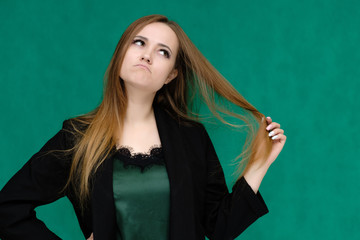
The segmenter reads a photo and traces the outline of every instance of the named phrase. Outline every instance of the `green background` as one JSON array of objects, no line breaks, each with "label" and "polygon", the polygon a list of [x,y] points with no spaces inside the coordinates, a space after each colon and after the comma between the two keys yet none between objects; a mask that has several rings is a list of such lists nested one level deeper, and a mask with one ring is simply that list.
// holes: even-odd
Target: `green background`
[{"label": "green background", "polygon": [[[156,13],[163,14],[178,22],[192,40],[209,60],[238,90],[242,95],[260,111],[280,123],[287,136],[286,145],[266,176],[260,189],[270,211],[245,231],[238,239],[360,239],[359,224],[360,199],[359,122],[360,99],[358,93],[360,89],[360,2],[355,0],[251,1],[159,1],[89,1],[38,1],[0,0],[0,107],[1,111],[0,128],[0,188],[52,136],[60,129],[63,120],[90,111],[100,103],[102,91],[102,78],[121,34],[130,23],[141,16]],[[83,239],[71,205],[65,198],[54,203],[38,208],[38,217],[44,220],[50,229],[64,239]],[[231,160],[237,155],[241,137],[235,132],[228,129],[215,128],[209,131],[223,166],[230,186],[233,179]]]}]

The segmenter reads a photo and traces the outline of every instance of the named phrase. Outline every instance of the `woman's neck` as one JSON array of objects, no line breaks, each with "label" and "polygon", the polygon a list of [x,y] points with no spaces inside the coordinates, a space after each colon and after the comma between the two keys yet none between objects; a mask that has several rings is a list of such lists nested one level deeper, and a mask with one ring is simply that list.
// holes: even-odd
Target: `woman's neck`
[{"label": "woman's neck", "polygon": [[153,108],[152,106],[155,95],[156,94],[146,94],[139,92],[134,92],[128,91],[127,97],[128,99],[127,103],[127,107],[125,116],[124,123],[132,125],[147,122],[155,117],[154,116]]}]

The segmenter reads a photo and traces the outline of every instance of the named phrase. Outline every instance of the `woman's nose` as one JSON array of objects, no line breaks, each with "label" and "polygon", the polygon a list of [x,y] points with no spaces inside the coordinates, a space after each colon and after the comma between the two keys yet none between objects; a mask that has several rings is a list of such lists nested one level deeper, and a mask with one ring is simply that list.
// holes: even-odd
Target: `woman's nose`
[{"label": "woman's nose", "polygon": [[141,60],[145,61],[149,64],[151,64],[152,63],[150,55],[146,53],[147,54],[143,54],[141,58]]}]

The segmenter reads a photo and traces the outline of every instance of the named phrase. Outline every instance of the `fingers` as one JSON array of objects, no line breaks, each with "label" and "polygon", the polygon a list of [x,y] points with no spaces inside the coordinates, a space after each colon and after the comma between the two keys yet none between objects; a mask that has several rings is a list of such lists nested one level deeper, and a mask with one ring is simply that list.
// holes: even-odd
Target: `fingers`
[{"label": "fingers", "polygon": [[269,125],[272,121],[271,117],[266,117],[266,120]]},{"label": "fingers", "polygon": [[269,131],[269,138],[270,136],[272,140],[276,140],[280,141],[282,140],[286,140],[286,136],[284,134],[284,130],[282,129],[280,129],[280,124],[272,121],[271,117],[268,117],[266,118],[268,125],[266,128],[267,131]]},{"label": "fingers", "polygon": [[277,128],[269,132],[269,137],[273,137],[271,138],[275,139],[279,137],[274,138],[272,138],[280,134],[282,134],[284,133],[284,130]]},{"label": "fingers", "polygon": [[276,141],[286,140],[286,136],[284,134],[280,133],[278,134],[277,134],[271,137],[272,140],[278,140]]},{"label": "fingers", "polygon": [[275,122],[272,122],[272,119],[269,117],[266,118],[268,125],[266,128],[266,130],[267,130],[269,131],[274,129],[275,128],[280,128],[280,124]]}]

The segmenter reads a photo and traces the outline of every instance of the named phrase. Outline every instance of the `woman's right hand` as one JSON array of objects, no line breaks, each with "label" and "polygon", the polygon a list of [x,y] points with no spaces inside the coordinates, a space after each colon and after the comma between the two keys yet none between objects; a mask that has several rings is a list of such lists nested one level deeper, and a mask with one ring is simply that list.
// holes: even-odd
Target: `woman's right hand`
[{"label": "woman's right hand", "polygon": [[87,240],[93,240],[93,232],[91,235]]}]

